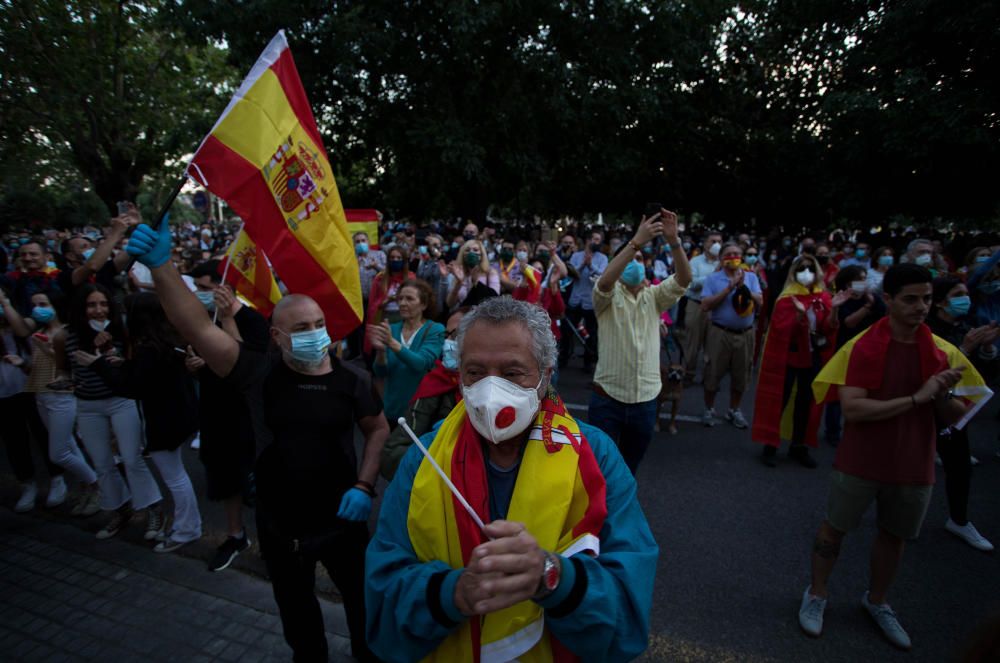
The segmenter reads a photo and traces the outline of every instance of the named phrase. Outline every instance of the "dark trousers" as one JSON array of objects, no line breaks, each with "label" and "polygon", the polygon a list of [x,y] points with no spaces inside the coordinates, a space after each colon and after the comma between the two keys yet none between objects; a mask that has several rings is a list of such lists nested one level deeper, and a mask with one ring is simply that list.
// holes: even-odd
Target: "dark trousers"
[{"label": "dark trousers", "polygon": [[3,423],[2,434],[9,462],[19,482],[25,482],[37,478],[30,445],[32,439],[41,451],[50,477],[62,476],[63,469],[49,461],[48,444],[48,433],[39,416],[33,393],[21,393],[0,400],[0,419]]},{"label": "dark trousers", "polygon": [[633,404],[627,404],[595,393],[591,394],[588,417],[588,423],[601,429],[616,443],[630,471],[634,477],[652,439],[657,413],[657,399]]},{"label": "dark trousers", "polygon": [[970,449],[967,429],[952,431],[948,434],[937,434],[937,451],[940,456],[945,473],[945,485],[950,517],[957,525],[965,525],[967,521],[967,513],[971,474]]},{"label": "dark trousers", "polygon": [[818,353],[813,352],[813,366],[805,368],[786,367],[785,380],[783,398],[783,403],[786,407],[791,396],[792,388],[796,385],[795,400],[793,406],[793,427],[792,446],[800,446],[804,444],[810,418],[813,401],[812,383],[821,368],[821,362]]},{"label": "dark trousers", "polygon": [[[597,340],[598,328],[596,316],[593,310],[586,310],[578,306],[568,308],[563,324],[568,324],[576,328],[582,319],[589,336],[584,343],[584,366],[589,367],[597,362]],[[573,356],[575,344],[579,340],[574,329],[562,328],[561,333],[559,365],[564,367]]]},{"label": "dark trousers", "polygon": [[365,632],[364,581],[364,559],[369,536],[366,523],[349,523],[338,533],[304,538],[297,542],[276,532],[272,527],[273,522],[259,506],[257,512],[258,534],[262,553],[281,617],[285,639],[293,651],[293,660],[299,662],[328,661],[328,648],[321,609],[315,594],[315,566],[318,561],[325,567],[342,597],[351,639],[352,655],[360,661],[377,661],[367,646]]},{"label": "dark trousers", "polygon": [[827,442],[834,443],[838,442],[841,438],[842,428],[841,422],[842,416],[842,408],[839,401],[833,401],[825,405],[825,414],[824,412],[826,437]]}]

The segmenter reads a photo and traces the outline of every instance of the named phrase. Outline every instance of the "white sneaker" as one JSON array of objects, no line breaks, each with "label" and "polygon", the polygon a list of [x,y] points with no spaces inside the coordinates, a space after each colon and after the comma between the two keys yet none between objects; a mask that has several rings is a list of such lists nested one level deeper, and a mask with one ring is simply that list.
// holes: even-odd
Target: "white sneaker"
[{"label": "white sneaker", "polygon": [[939,467],[943,467],[943,462],[939,454],[935,453],[935,465]]},{"label": "white sneaker", "polygon": [[946,522],[945,526],[946,530],[959,537],[972,547],[985,552],[989,552],[994,550],[993,544],[982,536],[969,520],[964,526],[959,526],[950,517]]},{"label": "white sneaker", "polygon": [[971,466],[977,466],[981,463],[980,462],[978,458],[972,455],[970,455],[970,462]]},{"label": "white sneaker", "polygon": [[729,409],[725,418],[735,427],[739,429],[744,429],[748,428],[748,424],[743,414],[739,408],[734,409]]},{"label": "white sneaker", "polygon": [[15,506],[14,510],[18,513],[25,513],[30,511],[34,508],[38,493],[37,485],[33,480],[23,484],[22,493]]},{"label": "white sneaker", "polygon": [[200,434],[197,434],[192,440],[190,444],[190,448],[196,450],[200,449]]},{"label": "white sneaker", "polygon": [[868,592],[862,596],[862,604],[882,631],[891,644],[901,649],[909,650],[912,645],[910,638],[899,622],[897,616],[888,604],[876,605],[870,602]]},{"label": "white sneaker", "polygon": [[707,427],[714,427],[716,423],[715,418],[716,414],[714,408],[706,409],[701,418],[702,424]]},{"label": "white sneaker", "polygon": [[811,586],[804,591],[800,606],[799,617],[799,623],[804,632],[812,637],[819,637],[823,629],[823,618],[827,600],[810,594]]},{"label": "white sneaker", "polygon": [[51,479],[49,491],[45,502],[46,507],[53,508],[63,504],[67,495],[67,487],[64,479],[61,475]]}]

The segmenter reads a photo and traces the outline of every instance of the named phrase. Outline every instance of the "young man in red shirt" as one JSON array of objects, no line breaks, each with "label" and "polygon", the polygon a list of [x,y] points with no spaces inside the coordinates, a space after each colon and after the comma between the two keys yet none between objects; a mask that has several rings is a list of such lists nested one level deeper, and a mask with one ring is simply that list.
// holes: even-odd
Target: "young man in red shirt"
[{"label": "young man in red shirt", "polygon": [[[886,274],[882,291],[889,313],[854,342],[844,347],[846,367],[837,383],[846,425],[842,441],[838,447],[832,474],[827,515],[816,536],[812,554],[812,583],[803,596],[799,614],[801,629],[815,638],[821,634],[830,578],[845,534],[856,529],[873,501],[877,504],[878,530],[871,556],[870,586],[861,601],[892,645],[909,650],[911,640],[885,599],[902,557],[905,540],[918,536],[928,506],[935,477],[934,466],[936,421],[946,426],[957,422],[966,411],[966,404],[952,397],[951,389],[962,379],[962,369],[949,367],[948,359],[924,322],[931,308],[932,276],[927,269],[910,263],[891,268]],[[828,371],[824,370],[815,382],[824,382]]]}]

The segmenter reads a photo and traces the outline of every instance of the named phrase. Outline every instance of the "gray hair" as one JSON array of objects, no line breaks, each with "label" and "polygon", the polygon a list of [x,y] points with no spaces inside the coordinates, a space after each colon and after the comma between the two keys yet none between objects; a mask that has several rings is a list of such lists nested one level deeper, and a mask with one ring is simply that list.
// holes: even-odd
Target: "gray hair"
[{"label": "gray hair", "polygon": [[532,336],[532,352],[542,374],[548,369],[554,368],[557,357],[557,348],[555,339],[551,329],[551,321],[548,314],[541,308],[523,301],[515,300],[509,296],[488,298],[463,317],[458,327],[456,340],[458,356],[462,356],[466,334],[473,324],[479,321],[495,326],[516,322],[524,325]]},{"label": "gray hair", "polygon": [[933,252],[933,243],[928,239],[920,238],[916,238],[907,245],[906,253],[900,258],[900,262],[912,262],[913,260],[911,257],[916,249],[920,244],[926,244],[931,246]]}]

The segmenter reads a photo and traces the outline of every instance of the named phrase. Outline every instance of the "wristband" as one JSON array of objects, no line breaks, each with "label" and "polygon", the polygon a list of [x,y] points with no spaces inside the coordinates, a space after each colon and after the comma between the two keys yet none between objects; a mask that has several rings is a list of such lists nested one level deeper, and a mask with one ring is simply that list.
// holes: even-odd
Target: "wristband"
[{"label": "wristband", "polygon": [[630,239],[627,244],[630,247],[635,251],[637,252],[641,251],[641,248],[634,242],[635,241]]},{"label": "wristband", "polygon": [[371,497],[376,497],[375,486],[370,482],[362,480],[357,480],[354,486],[360,489],[367,493]]}]

